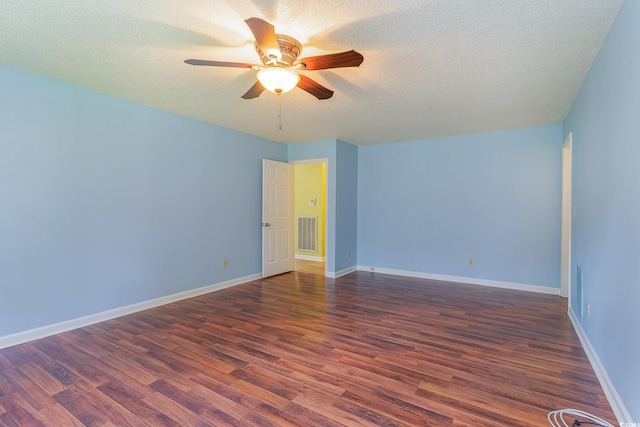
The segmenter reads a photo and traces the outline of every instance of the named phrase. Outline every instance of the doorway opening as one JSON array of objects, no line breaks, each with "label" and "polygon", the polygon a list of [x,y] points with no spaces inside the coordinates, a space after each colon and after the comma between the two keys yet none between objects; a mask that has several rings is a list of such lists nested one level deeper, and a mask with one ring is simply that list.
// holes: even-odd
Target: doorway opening
[{"label": "doorway opening", "polygon": [[326,267],[327,201],[327,159],[312,159],[300,161],[292,161],[293,167],[294,198],[293,196],[294,216],[294,271],[325,276]]}]

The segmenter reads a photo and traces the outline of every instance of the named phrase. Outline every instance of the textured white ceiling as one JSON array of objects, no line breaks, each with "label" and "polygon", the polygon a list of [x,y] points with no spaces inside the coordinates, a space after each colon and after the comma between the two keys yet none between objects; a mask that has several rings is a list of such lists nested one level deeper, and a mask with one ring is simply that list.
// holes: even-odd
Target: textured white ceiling
[{"label": "textured white ceiling", "polygon": [[[559,123],[563,120],[623,0],[325,0],[321,1],[295,0],[0,0],[0,63],[215,124],[289,144],[334,137],[360,145]],[[195,67],[183,63],[189,58],[258,63],[251,33],[243,20],[256,15],[275,25],[277,32],[292,36],[304,43],[301,57],[356,49],[366,58],[360,67],[302,72],[336,92],[331,100],[319,101],[299,88],[282,96],[282,130],[278,130],[276,95],[266,92],[253,101],[239,98],[255,81],[255,71],[235,68]]]}]

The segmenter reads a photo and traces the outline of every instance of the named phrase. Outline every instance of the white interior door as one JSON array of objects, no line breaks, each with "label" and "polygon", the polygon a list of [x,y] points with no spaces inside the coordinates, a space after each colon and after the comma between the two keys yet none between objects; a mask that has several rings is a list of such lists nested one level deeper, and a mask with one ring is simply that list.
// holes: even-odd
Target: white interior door
[{"label": "white interior door", "polygon": [[293,270],[294,255],[293,248],[293,168],[291,164],[263,159],[263,202],[262,227],[263,233],[262,276],[266,277],[291,271]]}]

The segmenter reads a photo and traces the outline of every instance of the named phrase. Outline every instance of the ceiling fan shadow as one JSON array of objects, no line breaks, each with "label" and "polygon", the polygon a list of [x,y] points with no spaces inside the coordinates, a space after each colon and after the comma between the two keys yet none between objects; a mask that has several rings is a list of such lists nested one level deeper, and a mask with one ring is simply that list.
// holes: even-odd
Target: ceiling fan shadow
[{"label": "ceiling fan shadow", "polygon": [[238,73],[230,79],[230,84],[233,84],[236,88],[238,87],[242,88],[244,84],[247,89],[253,84],[257,81],[255,73],[249,73],[238,70]]},{"label": "ceiling fan shadow", "polygon": [[276,18],[277,14],[277,1],[273,0],[251,0],[250,2],[258,9],[262,18],[268,20],[271,22]]},{"label": "ceiling fan shadow", "polygon": [[[310,37],[306,45],[312,47],[321,47],[325,49],[329,47],[336,50],[351,47],[364,50],[370,47],[378,49],[384,47],[406,45],[406,39],[402,37],[402,31],[398,29],[407,26],[420,25],[424,20],[424,8],[418,9],[409,9],[359,20],[331,29],[326,30]],[[398,28],[388,24],[391,22],[399,22]]]},{"label": "ceiling fan shadow", "polygon": [[224,39],[200,32],[157,21],[129,16],[118,16],[119,26],[117,34],[112,36],[112,41],[119,44],[180,49],[195,46],[218,47],[236,47],[246,44],[246,40],[239,34],[227,28],[221,27],[216,28],[215,24],[207,22],[206,27],[213,33],[225,34]]},{"label": "ceiling fan shadow", "polygon": [[237,18],[240,22],[250,17],[258,17],[273,24],[276,20],[279,14],[278,0],[250,0],[246,2],[242,1],[225,1],[225,6],[235,12]]},{"label": "ceiling fan shadow", "polygon": [[346,78],[336,72],[328,71],[323,71],[322,75],[326,80],[329,86],[337,93],[341,96],[345,96],[354,99],[359,99],[360,97],[375,93],[382,95],[390,94],[390,92],[381,86],[374,84],[370,81],[366,81],[362,79],[358,79],[365,84],[358,84],[354,83],[353,79]]}]

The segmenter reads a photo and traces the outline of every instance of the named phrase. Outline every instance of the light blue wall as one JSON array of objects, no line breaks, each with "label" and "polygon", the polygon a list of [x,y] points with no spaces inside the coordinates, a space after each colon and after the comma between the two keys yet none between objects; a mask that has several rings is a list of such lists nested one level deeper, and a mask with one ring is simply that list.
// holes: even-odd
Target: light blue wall
[{"label": "light blue wall", "polygon": [[[590,316],[582,319],[583,328],[634,421],[640,423],[640,141],[640,1],[627,0],[623,4],[613,25],[564,123],[564,134],[573,133],[573,204],[577,211],[572,226],[572,271],[576,272],[576,264],[583,267],[584,302],[590,302]],[[575,274],[572,281],[573,309],[578,315]]]},{"label": "light blue wall", "polygon": [[[261,158],[287,161],[287,146],[168,113],[0,65],[0,336],[6,335],[261,272]],[[222,269],[222,259],[229,259],[229,268]]]},{"label": "light blue wall", "polygon": [[[559,287],[560,279],[561,154],[562,138],[561,124],[540,127],[457,136],[408,142],[359,147],[358,184],[358,264],[406,271],[554,287]],[[472,267],[467,262],[472,256],[475,262]]]},{"label": "light blue wall", "polygon": [[337,163],[336,174],[337,187],[336,202],[337,206],[336,235],[336,271],[340,272],[357,265],[357,209],[358,187],[358,148],[341,140],[336,140]]}]

